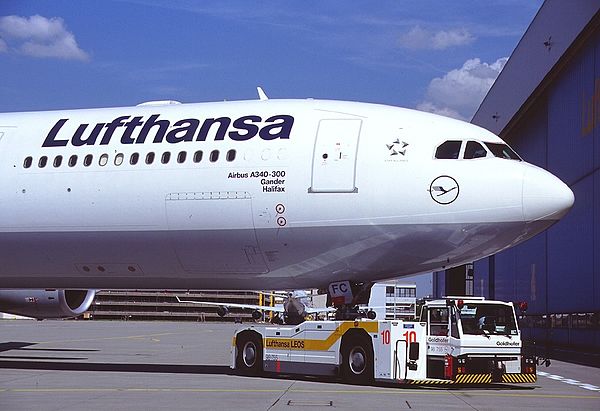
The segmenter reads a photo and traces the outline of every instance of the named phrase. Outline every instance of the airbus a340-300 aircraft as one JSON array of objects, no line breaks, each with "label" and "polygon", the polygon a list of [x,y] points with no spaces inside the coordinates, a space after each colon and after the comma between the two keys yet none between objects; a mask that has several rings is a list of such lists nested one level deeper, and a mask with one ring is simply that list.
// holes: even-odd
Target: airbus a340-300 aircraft
[{"label": "airbus a340-300 aircraft", "polygon": [[[0,114],[0,289],[51,289],[285,289],[322,288],[339,281],[368,284],[377,280],[442,269],[479,259],[521,242],[546,229],[564,215],[575,201],[572,191],[551,173],[525,162],[496,135],[471,124],[423,112],[380,105],[337,101],[264,99],[260,100],[193,104],[154,102],[134,107]],[[74,292],[69,296],[59,291],[51,304],[68,304],[72,312],[88,302],[93,292]]]}]

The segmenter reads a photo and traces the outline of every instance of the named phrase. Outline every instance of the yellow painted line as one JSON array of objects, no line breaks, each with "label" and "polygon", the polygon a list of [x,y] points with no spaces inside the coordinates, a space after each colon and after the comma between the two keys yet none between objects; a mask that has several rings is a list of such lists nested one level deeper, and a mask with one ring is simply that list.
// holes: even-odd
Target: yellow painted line
[{"label": "yellow painted line", "polygon": [[[405,395],[409,394],[416,395],[443,396],[462,396],[495,397],[565,399],[584,399],[599,400],[600,396],[584,395],[540,394],[514,393],[492,393],[465,391],[448,390],[433,391],[396,388],[384,389],[375,387],[371,389],[341,390],[290,389],[286,391],[289,393],[306,394],[329,394],[360,395],[364,394],[373,395]],[[29,394],[36,393],[112,393],[142,392],[153,393],[157,392],[190,393],[280,393],[287,390],[284,386],[280,389],[230,389],[208,388],[138,388],[132,387],[130,388],[24,388],[0,389],[1,393],[25,393]]]}]

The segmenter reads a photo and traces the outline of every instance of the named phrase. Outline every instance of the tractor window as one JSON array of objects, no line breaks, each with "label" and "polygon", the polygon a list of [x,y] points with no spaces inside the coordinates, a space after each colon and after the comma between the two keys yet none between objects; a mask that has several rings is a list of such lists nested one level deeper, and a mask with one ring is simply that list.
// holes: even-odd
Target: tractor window
[{"label": "tractor window", "polygon": [[451,321],[451,325],[450,329],[451,335],[454,338],[461,338],[459,337],[458,324],[458,314],[454,308],[452,310]]},{"label": "tractor window", "polygon": [[460,311],[460,316],[463,334],[517,335],[517,328],[513,310],[511,306],[496,304],[489,304],[469,303],[464,305]]},{"label": "tractor window", "polygon": [[429,309],[429,326],[430,328],[429,335],[436,336],[448,336],[448,307],[439,308],[431,307]]}]

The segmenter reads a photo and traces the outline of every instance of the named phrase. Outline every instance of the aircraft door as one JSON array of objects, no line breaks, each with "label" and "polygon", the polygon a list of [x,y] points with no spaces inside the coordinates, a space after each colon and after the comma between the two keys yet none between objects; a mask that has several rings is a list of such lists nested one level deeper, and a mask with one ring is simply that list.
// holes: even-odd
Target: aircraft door
[{"label": "aircraft door", "polygon": [[358,119],[329,119],[320,121],[316,138],[313,156],[311,185],[309,193],[353,193],[359,191],[355,185],[357,153],[362,120]]}]

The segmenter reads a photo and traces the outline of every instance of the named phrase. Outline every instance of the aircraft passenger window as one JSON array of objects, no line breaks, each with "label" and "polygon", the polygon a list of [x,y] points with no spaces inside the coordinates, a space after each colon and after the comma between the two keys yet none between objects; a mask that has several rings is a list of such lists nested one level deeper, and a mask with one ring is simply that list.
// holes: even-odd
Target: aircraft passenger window
[{"label": "aircraft passenger window", "polygon": [[181,164],[182,163],[184,163],[186,159],[187,153],[186,151],[181,151],[180,153],[179,151],[177,158],[177,162]]},{"label": "aircraft passenger window", "polygon": [[136,165],[138,163],[139,159],[139,153],[135,152],[137,153],[132,153],[130,159],[130,164],[132,165]]},{"label": "aircraft passenger window", "polygon": [[486,157],[487,156],[487,152],[483,146],[479,143],[475,141],[468,141],[465,150],[464,155],[464,159],[470,159]]},{"label": "aircraft passenger window", "polygon": [[152,164],[154,160],[155,156],[155,155],[153,152],[149,152],[146,156],[145,162],[147,163],[145,164]]},{"label": "aircraft passenger window", "polygon": [[32,164],[32,160],[33,160],[31,156],[29,156],[24,159],[23,167],[26,168],[30,168]]},{"label": "aircraft passenger window", "polygon": [[193,159],[194,163],[198,163],[201,162],[203,156],[203,152],[200,150],[199,150],[195,152],[194,155]]},{"label": "aircraft passenger window", "polygon": [[484,143],[492,153],[495,157],[512,160],[523,161],[508,145],[500,143]]},{"label": "aircraft passenger window", "polygon": [[44,168],[46,166],[47,162],[47,157],[45,156],[41,156],[39,160],[38,165],[40,168]]},{"label": "aircraft passenger window", "polygon": [[124,155],[121,153],[119,153],[115,156],[114,163],[117,167],[118,166],[122,165],[124,159]]},{"label": "aircraft passenger window", "polygon": [[102,154],[100,157],[99,161],[99,165],[101,166],[105,166],[108,162],[108,154]]},{"label": "aircraft passenger window", "polygon": [[219,151],[217,150],[213,150],[210,154],[210,162],[216,162],[218,160],[219,156]]},{"label": "aircraft passenger window", "polygon": [[169,152],[164,152],[161,157],[161,163],[163,164],[167,164],[170,160],[171,153]]},{"label": "aircraft passenger window", "polygon": [[74,167],[76,165],[77,161],[77,155],[73,155],[69,158],[68,163],[69,167]]},{"label": "aircraft passenger window", "polygon": [[85,156],[83,164],[87,167],[91,165],[93,160],[93,155],[91,154],[89,154]]},{"label": "aircraft passenger window", "polygon": [[59,155],[55,157],[53,164],[54,167],[57,168],[62,164],[62,157],[63,156]]},{"label": "aircraft passenger window", "polygon": [[226,160],[229,162],[231,162],[235,160],[236,154],[236,150],[232,150],[234,149],[227,151]]},{"label": "aircraft passenger window", "polygon": [[458,159],[462,143],[462,141],[454,140],[450,140],[443,143],[436,149],[435,158],[438,159]]}]

